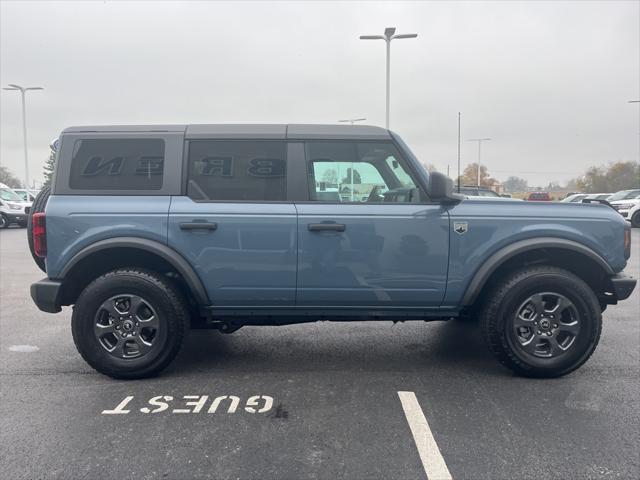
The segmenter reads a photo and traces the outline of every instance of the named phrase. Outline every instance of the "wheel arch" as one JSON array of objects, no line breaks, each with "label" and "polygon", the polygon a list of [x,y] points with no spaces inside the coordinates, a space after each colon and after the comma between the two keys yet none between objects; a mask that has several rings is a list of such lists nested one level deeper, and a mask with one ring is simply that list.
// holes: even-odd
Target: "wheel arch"
[{"label": "wheel arch", "polygon": [[[477,301],[480,294],[504,269],[524,264],[540,263],[546,261],[550,264],[563,267],[579,275],[587,273],[586,280],[599,297],[602,293],[597,291],[602,284],[603,277],[616,274],[610,265],[596,252],[590,248],[578,242],[560,238],[545,237],[539,238],[522,240],[507,246],[496,252],[487,259],[475,273],[467,287],[462,302],[462,307],[470,307]],[[581,262],[576,262],[577,258]]]},{"label": "wheel arch", "polygon": [[[95,278],[111,269],[130,266],[147,267],[162,273],[177,274],[182,281],[186,291],[198,305],[210,305],[209,299],[201,279],[185,258],[176,251],[169,247],[156,241],[137,237],[115,237],[96,242],[86,247],[74,255],[62,270],[55,280],[61,280],[65,286],[63,290],[64,304],[71,304],[76,299],[83,282],[89,277]],[[93,267],[90,275],[86,272]]]}]

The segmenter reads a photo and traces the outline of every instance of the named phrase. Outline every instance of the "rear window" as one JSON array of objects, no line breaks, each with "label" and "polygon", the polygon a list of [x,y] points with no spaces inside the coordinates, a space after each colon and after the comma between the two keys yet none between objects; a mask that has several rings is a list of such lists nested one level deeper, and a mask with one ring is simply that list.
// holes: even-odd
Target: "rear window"
[{"label": "rear window", "polygon": [[276,141],[238,141],[194,140],[189,143],[188,176],[187,194],[191,199],[199,201],[281,201],[285,200],[286,167],[284,142]]},{"label": "rear window", "polygon": [[153,139],[82,139],[75,142],[72,157],[69,185],[71,189],[82,190],[158,190],[162,188],[163,182],[165,140],[155,138]]}]

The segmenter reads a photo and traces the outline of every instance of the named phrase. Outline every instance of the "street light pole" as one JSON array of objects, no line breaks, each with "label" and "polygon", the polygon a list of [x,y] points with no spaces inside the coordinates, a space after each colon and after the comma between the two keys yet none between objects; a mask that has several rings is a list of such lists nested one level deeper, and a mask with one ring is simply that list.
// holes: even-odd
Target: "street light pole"
[{"label": "street light pole", "polygon": [[377,39],[385,40],[386,44],[386,103],[385,124],[387,129],[389,129],[390,103],[390,56],[391,52],[390,48],[392,40],[396,39],[415,38],[419,35],[415,34],[395,34],[396,28],[394,27],[387,27],[385,30],[384,35],[362,35],[358,38],[365,40],[379,40]]},{"label": "street light pole", "polygon": [[481,184],[481,181],[480,176],[481,170],[480,165],[481,167],[481,145],[483,141],[489,141],[492,139],[490,138],[479,138],[475,139],[470,139],[467,141],[474,141],[478,143],[478,151],[477,172],[477,184],[478,188]]},{"label": "street light pole", "polygon": [[28,158],[28,152],[26,112],[26,99],[25,101],[26,92],[32,90],[43,90],[43,87],[24,87],[14,84],[9,84],[9,87],[4,87],[3,90],[13,90],[20,91],[21,95],[22,112],[23,134],[24,153],[25,171],[25,186],[27,190],[31,188],[30,185],[29,171]]}]

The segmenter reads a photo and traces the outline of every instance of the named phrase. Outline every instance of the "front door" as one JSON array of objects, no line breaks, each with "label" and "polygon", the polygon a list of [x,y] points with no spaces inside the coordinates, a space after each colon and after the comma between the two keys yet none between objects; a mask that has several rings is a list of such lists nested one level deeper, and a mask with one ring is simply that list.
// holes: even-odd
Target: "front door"
[{"label": "front door", "polygon": [[172,197],[169,219],[169,244],[188,259],[202,280],[212,302],[215,306],[292,306],[295,301],[297,249],[297,222],[295,205],[285,202],[286,180],[285,142],[272,140],[254,141],[248,140],[228,141],[202,139],[189,141],[188,162],[187,196]]},{"label": "front door", "polygon": [[298,213],[298,240],[299,244],[297,305],[311,307],[343,306],[400,307],[436,307],[441,304],[445,291],[448,261],[449,221],[447,212],[438,204],[428,202],[408,166],[392,142],[310,142],[305,145],[309,182],[309,202],[295,202]]}]

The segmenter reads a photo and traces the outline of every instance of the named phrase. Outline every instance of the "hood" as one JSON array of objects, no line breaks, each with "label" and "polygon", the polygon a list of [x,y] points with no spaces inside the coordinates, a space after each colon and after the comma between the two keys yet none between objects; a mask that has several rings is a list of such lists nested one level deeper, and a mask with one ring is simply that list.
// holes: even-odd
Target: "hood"
[{"label": "hood", "polygon": [[522,199],[507,197],[492,197],[470,196],[466,196],[466,199],[472,201],[510,201],[522,202],[523,200]]},{"label": "hood", "polygon": [[463,221],[467,224],[467,232],[459,239],[470,244],[474,241],[486,243],[488,249],[498,249],[520,240],[545,237],[561,238],[582,244],[600,255],[616,272],[622,270],[626,264],[624,256],[624,231],[628,228],[626,220],[611,206],[599,203],[535,202],[472,200],[465,200],[449,208],[451,223]]},{"label": "hood", "polygon": [[491,199],[475,197],[463,200],[455,209],[455,214],[489,217],[519,217],[525,219],[529,218],[533,222],[539,222],[545,219],[555,219],[559,221],[563,219],[581,219],[619,222],[622,217],[610,206],[599,203],[577,203],[553,201],[539,202],[518,201],[517,199],[510,199],[504,198],[505,201],[498,201]]},{"label": "hood", "polygon": [[620,200],[611,202],[611,205],[615,206],[630,205],[634,205],[640,203],[640,198],[634,198],[636,199],[632,199]]}]

